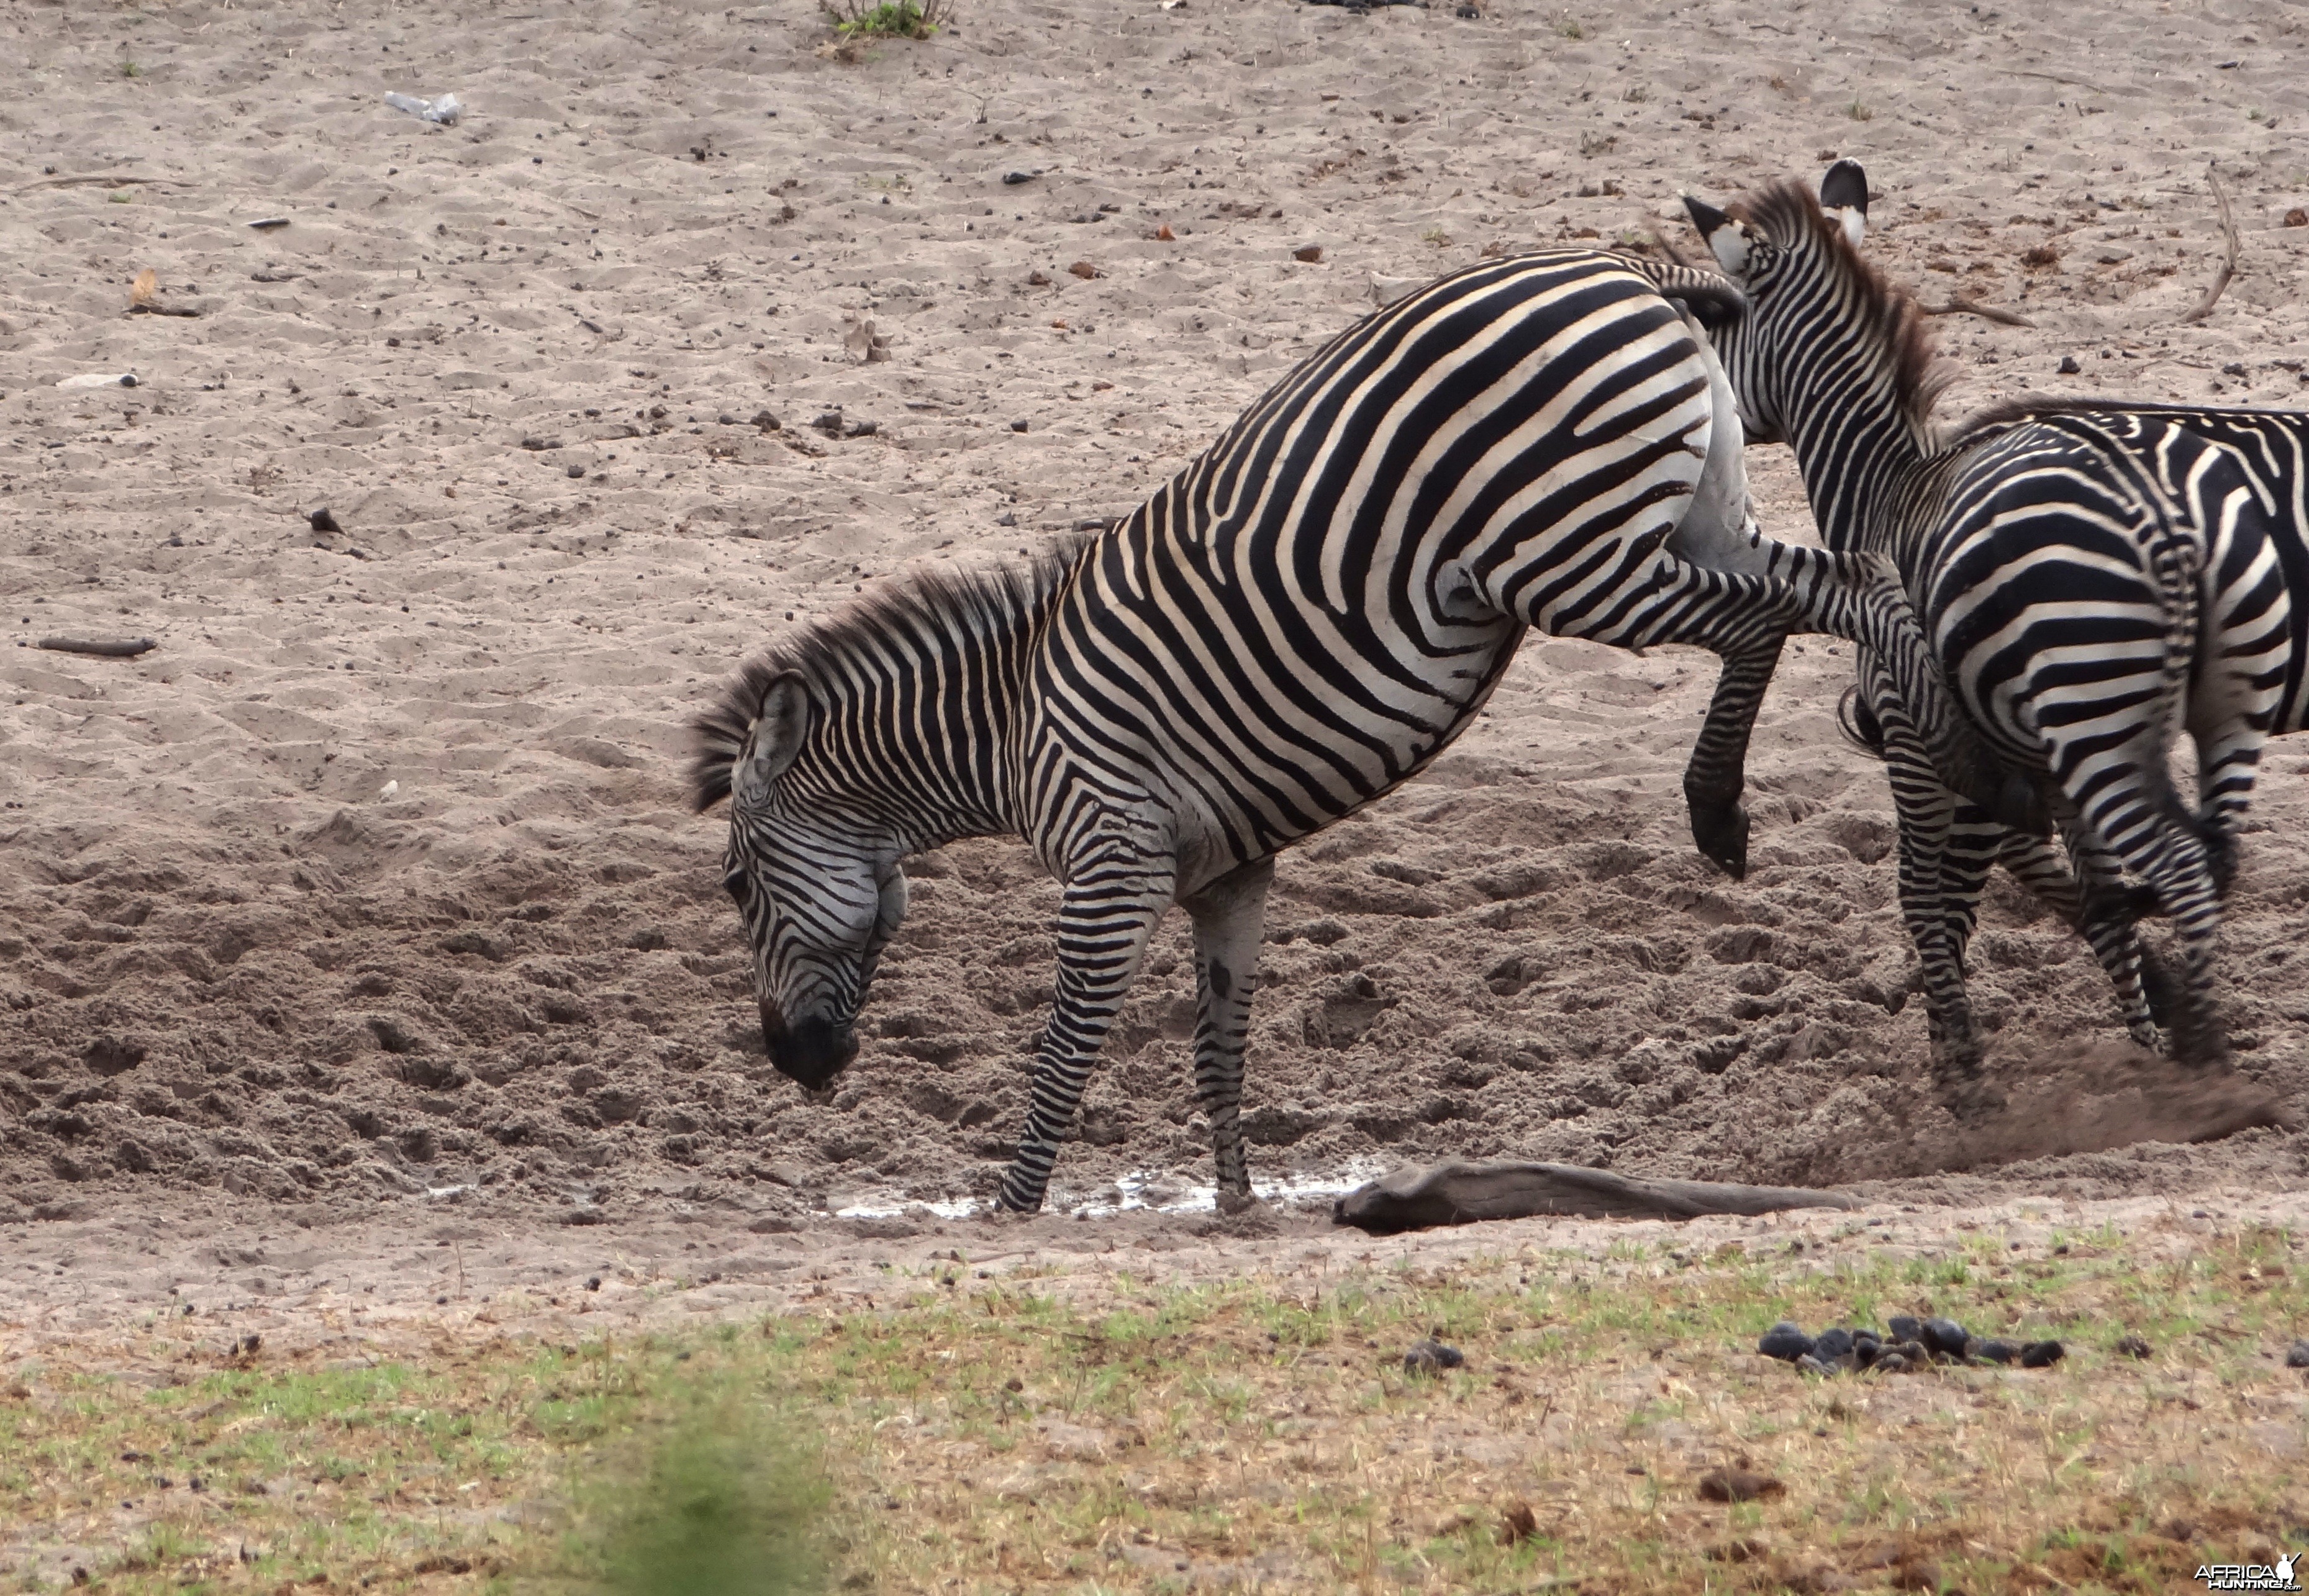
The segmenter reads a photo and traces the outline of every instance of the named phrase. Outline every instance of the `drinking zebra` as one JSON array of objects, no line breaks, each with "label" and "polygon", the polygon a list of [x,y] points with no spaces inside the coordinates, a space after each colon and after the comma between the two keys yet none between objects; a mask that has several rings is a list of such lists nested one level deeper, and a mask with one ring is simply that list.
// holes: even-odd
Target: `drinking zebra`
[{"label": "drinking zebra", "polygon": [[[775,1067],[810,1088],[824,1086],[855,1054],[854,1017],[907,902],[903,858],[964,835],[1019,834],[1062,884],[1055,1006],[1036,1048],[1026,1129],[999,1194],[1007,1208],[1038,1209],[1094,1063],[1160,915],[1174,902],[1191,918],[1198,998],[1194,1082],[1212,1129],[1223,1204],[1250,1201],[1239,1117],[1243,1051],[1267,887],[1277,850],[1387,794],[1430,763],[1478,712],[1530,627],[1632,648],[1681,642],[1716,651],[1725,665],[1685,781],[1697,839],[1735,875],[1745,859],[1739,784],[1750,721],[1787,631],[1821,628],[1884,651],[1934,746],[1917,759],[1967,760],[1890,565],[1762,541],[1748,523],[1741,433],[1726,384],[1686,315],[1623,260],[1587,250],[1552,250],[1480,264],[1443,279],[1351,327],[1261,398],[1209,449],[1111,531],[1036,561],[965,574],[915,571],[748,665],[701,720],[692,775],[697,807],[731,799],[725,881],[752,937],[761,1024]],[[1670,275],[1669,288],[1717,315],[1726,292],[1713,274]],[[1742,568],[1701,569],[1682,549]],[[1993,770],[1972,790],[1993,798]]]},{"label": "drinking zebra", "polygon": [[[1820,202],[1799,185],[1778,183],[1725,211],[1688,199],[1691,217],[1748,304],[1709,327],[1751,436],[1791,443],[1822,536],[1831,548],[1886,553],[1899,565],[1955,698],[2002,757],[2040,774],[2040,788],[2080,874],[2076,914],[2116,984],[2131,1031],[2152,1038],[2130,921],[2144,902],[2176,919],[2187,965],[2173,1012],[2174,1052],[2201,1063],[2226,1050],[2211,997],[2212,954],[2236,833],[2287,678],[2295,623],[2274,531],[2278,507],[2236,450],[2160,412],[1997,411],[1942,435],[1932,412],[1947,379],[1936,369],[1919,307],[1861,259],[1865,175],[1848,160],[1830,170]],[[1907,750],[1887,751],[1900,827],[1900,901],[1922,963],[1937,1074],[1958,1099],[1972,1097],[1983,1048],[1965,993],[1962,960],[1985,870],[2005,842]],[[2176,718],[2195,741],[2200,775],[2193,813],[2174,792],[2166,758]],[[1859,703],[1874,714],[1898,706],[1898,690],[1864,651]],[[2054,891],[2045,854],[2016,844],[2022,872]]]}]

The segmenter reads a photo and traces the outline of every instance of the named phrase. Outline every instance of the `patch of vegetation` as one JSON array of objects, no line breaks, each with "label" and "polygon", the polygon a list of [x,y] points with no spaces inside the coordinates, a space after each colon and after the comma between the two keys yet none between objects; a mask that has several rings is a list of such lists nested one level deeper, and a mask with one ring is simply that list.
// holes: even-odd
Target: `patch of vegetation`
[{"label": "patch of vegetation", "polygon": [[1872,120],[1874,111],[1860,99],[1855,98],[1847,108],[1847,114],[1851,120],[1862,122]]},{"label": "patch of vegetation", "polygon": [[[2283,1352],[2309,1311],[2300,1238],[2261,1225],[1958,1233],[1901,1217],[1827,1234],[1761,1230],[1717,1248],[1628,1234],[1612,1247],[1320,1274],[1266,1256],[1250,1280],[1186,1288],[1045,1263],[973,1281],[947,1264],[929,1268],[882,1308],[552,1346],[436,1325],[421,1354],[350,1365],[222,1347],[194,1320],[157,1319],[140,1338],[18,1370],[0,1393],[0,1513],[48,1586],[69,1579],[75,1557],[108,1593],[169,1596],[186,1589],[550,1592],[553,1596],[799,1596],[829,1588],[906,1593],[1297,1588],[1425,1596],[1568,1585],[1648,1595],[1836,1588],[2109,1592],[2182,1588],[2201,1561],[2275,1561],[2309,1499],[2309,1424]],[[2063,1340],[2070,1356],[2049,1370],[1950,1367],[1892,1376],[1809,1377],[1752,1350],[1771,1322],[1881,1324],[1893,1313],[1946,1314],[1982,1334]],[[1783,1490],[1729,1503],[1702,1499],[1698,1482],[1720,1469],[1751,1470]],[[1405,1348],[1431,1335],[1466,1352],[1465,1367],[1438,1375],[1406,1370]]]},{"label": "patch of vegetation", "polygon": [[951,0],[820,0],[820,8],[844,43],[860,44],[888,39],[926,39],[952,22]]}]

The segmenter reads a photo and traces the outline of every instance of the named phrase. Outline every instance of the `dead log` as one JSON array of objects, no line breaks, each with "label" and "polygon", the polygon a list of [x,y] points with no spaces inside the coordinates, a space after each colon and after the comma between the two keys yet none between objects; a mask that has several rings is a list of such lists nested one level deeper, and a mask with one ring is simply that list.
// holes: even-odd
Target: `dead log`
[{"label": "dead log", "polygon": [[89,640],[57,636],[40,639],[35,646],[40,649],[97,656],[120,658],[134,657],[157,647],[157,642],[149,638],[125,640]]},{"label": "dead log", "polygon": [[1483,1221],[1537,1216],[1685,1219],[1714,1214],[1755,1215],[1796,1208],[1853,1209],[1858,1201],[1834,1192],[1729,1184],[1646,1179],[1589,1168],[1550,1163],[1452,1161],[1431,1166],[1408,1165],[1349,1193],[1335,1203],[1334,1221],[1379,1234]]}]

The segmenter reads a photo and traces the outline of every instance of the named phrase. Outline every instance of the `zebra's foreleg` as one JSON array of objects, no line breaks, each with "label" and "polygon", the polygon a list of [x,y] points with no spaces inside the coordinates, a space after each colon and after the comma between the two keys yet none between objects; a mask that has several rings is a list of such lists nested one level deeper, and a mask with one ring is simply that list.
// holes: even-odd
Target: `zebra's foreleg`
[{"label": "zebra's foreleg", "polygon": [[1180,902],[1190,916],[1194,932],[1198,1012],[1194,1057],[1195,1083],[1203,1111],[1210,1122],[1215,1157],[1217,1202],[1222,1212],[1239,1212],[1253,1203],[1241,1127],[1244,1052],[1249,1014],[1256,986],[1265,904],[1275,866],[1271,857],[1240,867]]},{"label": "zebra's foreleg", "polygon": [[1919,958],[1935,1081],[1944,1102],[1961,1114],[1986,1104],[1979,1079],[1985,1048],[1969,1001],[1963,968],[1964,942],[1971,923],[1971,904],[1952,910],[1945,893],[1950,876],[1951,832],[1958,803],[1924,750],[1907,705],[1891,686],[1888,668],[1872,651],[1863,651],[1859,660],[1863,697],[1872,705],[1883,734],[1884,755],[1899,827],[1898,889],[1903,918]]},{"label": "zebra's foreleg", "polygon": [[1055,1002],[1036,1053],[1025,1134],[1001,1185],[999,1203],[1005,1209],[1032,1213],[1043,1203],[1060,1140],[1072,1126],[1092,1068],[1125,996],[1137,976],[1151,931],[1172,899],[1173,875],[1169,860],[1111,855],[1070,871],[1057,922],[1058,963]]},{"label": "zebra's foreleg", "polygon": [[1718,681],[1682,778],[1689,818],[1695,844],[1702,853],[1736,881],[1744,877],[1751,821],[1742,801],[1745,757],[1760,703],[1775,673],[1786,634],[1774,632],[1735,651],[1724,651]]}]

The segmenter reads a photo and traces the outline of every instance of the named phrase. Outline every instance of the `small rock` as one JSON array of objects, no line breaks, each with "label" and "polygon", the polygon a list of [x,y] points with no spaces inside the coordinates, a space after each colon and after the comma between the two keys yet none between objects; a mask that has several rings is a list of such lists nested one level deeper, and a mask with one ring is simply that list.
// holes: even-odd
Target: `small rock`
[{"label": "small rock", "polygon": [[2080,374],[2081,369],[2080,365],[2073,355],[2064,355],[2060,359],[2057,368],[2058,375],[2071,375]]},{"label": "small rock", "polygon": [[1029,286],[1051,286],[1053,280],[1048,274],[1038,269],[1031,272],[1026,281]]},{"label": "small rock", "polygon": [[2287,1368],[2309,1368],[2309,1340],[2296,1340],[2290,1347],[2286,1356],[2285,1364]]},{"label": "small rock", "polygon": [[1888,1374],[1907,1372],[1913,1366],[1909,1359],[1902,1353],[1896,1351],[1881,1353],[1869,1367],[1872,1372]]},{"label": "small rock", "polygon": [[2119,1354],[2139,1360],[2147,1360],[2154,1355],[2149,1342],[2136,1333],[2128,1333],[2115,1342],[2114,1350]]},{"label": "small rock", "polygon": [[340,533],[342,529],[328,508],[324,506],[309,513],[308,519],[311,529],[317,532]]},{"label": "small rock", "polygon": [[1976,1339],[1967,1344],[1967,1355],[1991,1364],[2007,1365],[2015,1361],[2020,1355],[2020,1350],[2006,1341],[1999,1339]]},{"label": "small rock", "polygon": [[1782,1496],[1786,1491],[1786,1486],[1777,1480],[1741,1468],[1719,1468],[1702,1476],[1697,1483],[1697,1493],[1702,1500],[1723,1503],[1744,1502]]},{"label": "small rock", "polygon": [[1004,176],[1002,182],[1007,185],[1022,185],[1032,181],[1037,174],[1020,171],[1011,171]]},{"label": "small rock", "polygon": [[1504,1511],[1500,1533],[1500,1540],[1502,1545],[1513,1546],[1537,1536],[1539,1528],[1535,1512],[1527,1503],[1518,1501]]},{"label": "small rock", "polygon": [[1293,259],[1307,263],[1316,263],[1321,261],[1324,252],[1321,246],[1310,245],[1301,247],[1293,252]]},{"label": "small rock", "polygon": [[2045,1368],[2061,1360],[2065,1355],[2062,1343],[2055,1340],[2046,1340],[2025,1345],[2020,1351],[2019,1363],[2025,1368]]},{"label": "small rock", "polygon": [[813,427],[830,436],[841,436],[843,427],[843,417],[839,408],[820,414],[812,423]]},{"label": "small rock", "polygon": [[1464,1366],[1465,1357],[1460,1350],[1431,1337],[1415,1343],[1403,1357],[1406,1373],[1432,1374]]},{"label": "small rock", "polygon": [[1923,1337],[1923,1322],[1915,1316],[1897,1314],[1890,1318],[1888,1324],[1894,1342],[1920,1342]]},{"label": "small rock", "polygon": [[1086,280],[1100,278],[1106,275],[1092,263],[1086,260],[1078,260],[1069,265],[1068,272],[1075,277]]},{"label": "small rock", "polygon": [[1870,1367],[1883,1355],[1881,1342],[1872,1335],[1855,1335],[1852,1353],[1856,1367],[1863,1369]]},{"label": "small rock", "polygon": [[1783,1321],[1774,1324],[1759,1341],[1758,1350],[1765,1356],[1784,1361],[1794,1362],[1814,1352],[1817,1342],[1792,1322]]},{"label": "small rock", "polygon": [[2234,361],[2225,364],[2221,368],[2222,375],[2241,378],[2249,375],[2249,369],[2245,364],[2240,361]]},{"label": "small rock", "polygon": [[598,1292],[601,1288],[601,1281],[600,1276],[588,1277],[584,1288],[590,1292]]},{"label": "small rock", "polygon": [[1823,1331],[1815,1340],[1813,1353],[1819,1359],[1831,1362],[1854,1351],[1855,1337],[1852,1331],[1840,1327],[1833,1327]]},{"label": "small rock", "polygon": [[2287,211],[2283,219],[2284,226],[2290,228],[2309,227],[2309,209],[2296,207]]},{"label": "small rock", "polygon": [[1006,512],[996,518],[996,524],[1000,527],[1014,528],[1019,523],[1015,513]]},{"label": "small rock", "polygon": [[1812,1354],[1806,1354],[1793,1359],[1800,1372],[1830,1377],[1839,1372],[1836,1363],[1825,1361]]},{"label": "small rock", "polygon": [[751,419],[751,424],[764,432],[774,432],[782,429],[782,424],[779,418],[766,408],[757,411]]},{"label": "small rock", "polygon": [[1015,433],[1026,433],[1029,429],[1029,422],[1024,419],[1013,420],[1009,425],[1009,429]]},{"label": "small rock", "polygon": [[566,468],[566,473],[571,479],[581,479],[585,475],[585,468],[583,464],[573,462]]},{"label": "small rock", "polygon": [[1962,1357],[1969,1339],[1967,1332],[1957,1322],[1946,1318],[1935,1317],[1924,1321],[1921,1340],[1929,1351],[1952,1357]]},{"label": "small rock", "polygon": [[718,415],[717,418],[718,424],[725,426],[736,425],[736,419],[734,415],[725,412]]}]

